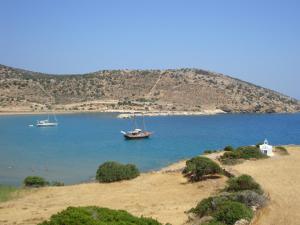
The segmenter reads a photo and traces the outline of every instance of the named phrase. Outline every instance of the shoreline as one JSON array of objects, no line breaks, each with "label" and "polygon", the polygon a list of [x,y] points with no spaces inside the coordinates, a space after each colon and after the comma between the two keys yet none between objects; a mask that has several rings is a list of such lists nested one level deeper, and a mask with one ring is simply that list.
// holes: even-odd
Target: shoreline
[{"label": "shoreline", "polygon": [[118,118],[129,118],[134,114],[138,116],[144,115],[145,116],[176,116],[183,115],[187,116],[198,115],[210,115],[227,114],[227,113],[221,110],[215,110],[193,111],[152,111],[132,110],[78,110],[74,111],[0,111],[0,116],[4,116],[25,115],[41,115],[54,114],[58,115],[73,114],[78,114],[99,113],[118,113]]},{"label": "shoreline", "polygon": [[235,114],[239,115],[244,114],[260,115],[277,114],[288,114],[290,115],[300,113],[300,112],[286,112],[264,113],[259,113],[247,112],[249,113],[241,112],[231,112],[229,113],[218,109],[214,110],[192,111],[154,111],[132,110],[123,110],[79,110],[59,111],[61,110],[53,111],[21,111],[23,110],[17,111],[0,111],[0,116],[10,116],[43,115],[51,114],[62,115],[82,114],[105,113],[114,113],[118,114],[115,118],[123,119],[127,119],[133,117],[133,115],[138,116],[145,116],[149,117],[162,116],[203,116],[229,114]]}]

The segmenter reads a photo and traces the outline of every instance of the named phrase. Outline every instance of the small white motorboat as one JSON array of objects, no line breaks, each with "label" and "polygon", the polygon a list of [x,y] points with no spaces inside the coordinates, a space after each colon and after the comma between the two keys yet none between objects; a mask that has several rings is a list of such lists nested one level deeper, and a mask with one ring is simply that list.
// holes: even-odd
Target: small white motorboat
[{"label": "small white motorboat", "polygon": [[37,121],[36,126],[39,127],[50,127],[57,126],[58,124],[58,122],[57,121],[53,122],[50,122],[49,119],[45,119],[47,120],[41,120]]}]

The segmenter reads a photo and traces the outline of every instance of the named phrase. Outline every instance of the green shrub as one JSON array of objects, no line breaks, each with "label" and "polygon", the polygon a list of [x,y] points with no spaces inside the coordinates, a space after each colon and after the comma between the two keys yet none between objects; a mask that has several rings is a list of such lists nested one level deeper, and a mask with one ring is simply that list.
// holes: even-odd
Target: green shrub
[{"label": "green shrub", "polygon": [[210,215],[212,212],[213,211],[212,204],[213,197],[209,197],[209,198],[204,199],[198,203],[196,207],[191,209],[189,212],[193,213],[199,216],[200,218],[206,215]]},{"label": "green shrub", "polygon": [[280,154],[281,155],[289,155],[289,154],[286,148],[282,146],[276,146],[275,148],[276,152]]},{"label": "green shrub", "polygon": [[225,189],[226,191],[231,192],[235,192],[247,190],[252,190],[260,194],[260,193],[264,193],[263,192],[260,186],[251,176],[247,175],[240,175],[242,176],[230,178],[227,182],[227,186]]},{"label": "green shrub", "polygon": [[206,216],[210,216],[217,210],[218,206],[222,204],[223,202],[228,200],[229,199],[225,196],[213,196],[215,197],[210,197],[202,200],[198,203],[196,207],[189,210],[189,212],[193,213],[200,217],[200,218]]},{"label": "green shrub", "polygon": [[202,153],[207,154],[212,154],[214,152],[211,150],[206,150]]},{"label": "green shrub", "polygon": [[235,151],[228,151],[226,152],[221,156],[219,160],[222,164],[227,165],[235,165],[241,162],[240,157],[240,156],[239,152]]},{"label": "green shrub", "polygon": [[221,159],[239,159],[240,157],[240,156],[239,152],[233,151],[234,152],[229,151],[227,152],[225,152],[221,157]]},{"label": "green shrub", "polygon": [[227,196],[229,200],[236,201],[244,204],[249,207],[255,206],[256,207],[260,208],[266,205],[267,200],[266,196],[263,195],[251,190],[246,190],[244,191],[233,193]]},{"label": "green shrub", "polygon": [[233,150],[235,149],[231,146],[226,146],[224,149],[224,151],[231,152],[235,151]]},{"label": "green shrub", "polygon": [[242,203],[231,201],[225,201],[220,205],[213,215],[213,216],[216,220],[224,223],[228,225],[234,225],[236,221],[243,219],[245,219],[249,221],[253,218],[253,211]]},{"label": "green shrub", "polygon": [[236,151],[240,156],[240,158],[245,159],[249,159],[253,158],[258,159],[267,158],[267,156],[262,153],[259,148],[258,148],[254,146],[244,146],[236,149]]},{"label": "green shrub", "polygon": [[202,153],[206,154],[210,154],[218,152],[218,150],[206,150]]},{"label": "green shrub", "polygon": [[201,218],[205,216],[211,216],[215,218],[216,220],[211,221],[207,224],[214,224],[218,222],[226,224],[234,224],[237,220],[244,219],[250,220],[252,217],[252,210],[245,205],[245,204],[235,201],[230,200],[231,195],[226,195],[228,196],[220,196],[210,197],[206,199],[204,199],[200,202],[197,205],[197,206],[189,211],[195,214]]},{"label": "green shrub", "polygon": [[195,157],[191,159],[186,162],[186,166],[184,170],[183,169],[183,174],[190,178],[191,181],[198,181],[204,178],[204,176],[209,175],[217,174],[218,172],[219,174],[223,171],[222,170],[219,165],[210,159],[205,157],[202,157],[198,156],[200,157]]},{"label": "green shrub", "polygon": [[44,178],[37,176],[29,176],[24,179],[24,185],[27,187],[41,187],[49,185],[49,181],[48,183]]},{"label": "green shrub", "polygon": [[96,179],[100,182],[105,182],[105,183],[118,181],[125,180],[129,180],[135,178],[140,175],[139,171],[136,166],[132,164],[128,164],[124,165],[116,162],[110,161],[106,162],[99,166],[99,167],[96,174]]},{"label": "green shrub", "polygon": [[255,148],[260,148],[260,144],[261,145],[265,144],[262,142],[257,143],[255,146],[257,147]]},{"label": "green shrub", "polygon": [[219,221],[218,221],[215,219],[212,220],[208,222],[203,223],[200,225],[227,225],[223,223]]},{"label": "green shrub", "polygon": [[64,183],[62,182],[56,181],[52,181],[50,185],[53,186],[64,186]]},{"label": "green shrub", "polygon": [[162,224],[153,219],[149,218],[140,217],[136,217],[123,210],[113,210],[105,208],[101,208],[93,206],[87,207],[68,207],[67,209],[52,216],[49,221],[44,221],[38,225],[69,225],[73,224],[80,225],[86,224],[87,225],[135,225],[137,224],[142,225],[160,225]]}]

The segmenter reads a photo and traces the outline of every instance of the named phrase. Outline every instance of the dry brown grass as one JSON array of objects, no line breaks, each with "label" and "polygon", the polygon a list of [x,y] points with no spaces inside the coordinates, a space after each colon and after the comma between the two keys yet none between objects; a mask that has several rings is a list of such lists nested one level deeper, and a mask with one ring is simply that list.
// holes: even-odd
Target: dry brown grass
[{"label": "dry brown grass", "polygon": [[[109,184],[102,184],[94,183],[60,187],[50,187],[32,190],[22,197],[6,202],[0,204],[0,225],[21,224],[26,225],[35,224],[48,218],[53,214],[64,209],[69,206],[85,206],[92,205],[117,209],[124,209],[135,215],[139,216],[143,215],[149,217],[153,217],[163,223],[182,224],[186,222],[188,218],[185,212],[196,205],[198,201],[215,193],[225,185],[226,178],[222,178],[215,180],[208,180],[198,183],[187,183],[187,180],[181,175],[180,171],[184,166],[185,162],[181,161],[164,169],[160,172],[144,174],[134,180]],[[294,146],[288,147],[289,155],[285,156],[278,155],[269,159],[253,161],[247,161],[242,164],[228,167],[225,168],[236,174],[248,174],[254,177],[271,197],[271,201],[265,209],[261,210],[253,222],[254,225],[298,225],[300,220],[300,147]],[[209,155],[209,157],[215,159],[220,153]]]},{"label": "dry brown grass", "polygon": [[255,225],[300,225],[300,146],[289,146],[287,148],[290,155],[284,156],[280,156],[278,155],[270,159],[254,161],[247,161],[242,164],[234,166],[233,169],[239,172],[248,174],[252,176],[261,184],[264,189],[270,196],[271,200],[268,206],[261,211],[253,223]]},{"label": "dry brown grass", "polygon": [[184,212],[195,206],[198,201],[211,195],[219,189],[224,187],[226,179],[222,178],[215,180],[209,180],[199,183],[188,184],[186,180],[179,172],[160,172],[154,173],[144,174],[136,179],[130,181],[108,184],[100,184],[94,183],[60,187],[51,187],[38,189],[27,195],[21,198],[0,204],[0,224],[35,224],[48,218],[53,214],[64,209],[69,206],[83,206],[94,205],[102,207],[107,207],[115,209],[124,209],[135,215],[142,215],[155,218],[164,223],[168,222],[174,225],[178,224],[182,224],[189,218]]}]

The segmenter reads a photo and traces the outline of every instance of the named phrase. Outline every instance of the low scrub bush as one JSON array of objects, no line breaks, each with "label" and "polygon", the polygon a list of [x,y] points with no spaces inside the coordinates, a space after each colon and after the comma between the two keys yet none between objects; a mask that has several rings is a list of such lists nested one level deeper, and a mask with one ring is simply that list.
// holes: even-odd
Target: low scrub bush
[{"label": "low scrub bush", "polygon": [[218,205],[222,204],[223,200],[224,201],[228,199],[226,197],[214,196],[216,197],[211,197],[204,199],[198,203],[196,207],[191,209],[189,212],[193,213],[200,217],[200,218],[206,216],[211,216],[216,209],[217,211]]},{"label": "low scrub bush", "polygon": [[289,154],[286,148],[282,146],[278,146],[274,148],[276,149],[275,150],[278,154],[283,155],[289,155]]},{"label": "low scrub bush", "polygon": [[223,223],[219,221],[218,221],[215,219],[212,220],[208,222],[202,223],[200,224],[203,225],[227,225]]},{"label": "low scrub bush", "polygon": [[239,192],[230,194],[228,197],[229,200],[236,201],[244,204],[249,207],[253,207],[261,208],[266,205],[267,200],[266,196],[263,195],[251,190],[247,190]]},{"label": "low scrub bush", "polygon": [[235,149],[231,146],[226,146],[224,149],[224,151],[231,152],[235,151],[233,150]]},{"label": "low scrub bush", "polygon": [[41,187],[49,185],[49,182],[44,179],[43,177],[35,176],[29,176],[24,179],[24,185],[27,187]]},{"label": "low scrub bush", "polygon": [[221,156],[219,160],[222,164],[229,165],[234,165],[240,163],[241,159],[240,161],[240,156],[239,152],[233,151],[228,151],[226,152]]},{"label": "low scrub bush", "polygon": [[99,182],[103,182],[107,183],[112,182],[124,180],[129,180],[135,178],[140,175],[139,171],[136,166],[132,164],[128,164],[124,165],[116,162],[110,161],[106,162],[99,166],[99,167],[96,174],[96,178]]},{"label": "low scrub bush", "polygon": [[217,150],[206,150],[202,153],[207,154],[217,153],[219,151]]},{"label": "low scrub bush", "polygon": [[230,178],[227,182],[227,186],[225,189],[226,191],[231,192],[237,192],[247,190],[251,190],[256,192],[260,194],[264,193],[263,192],[260,186],[251,176],[247,175],[240,175],[242,176]]},{"label": "low scrub bush", "polygon": [[59,181],[52,181],[50,185],[53,186],[64,186],[64,183]]},{"label": "low scrub bush", "polygon": [[137,225],[135,224],[144,225],[160,225],[162,224],[153,219],[149,218],[140,217],[136,217],[123,210],[113,210],[106,208],[102,208],[92,206],[88,207],[68,207],[67,209],[52,216],[49,221],[44,221],[38,225],[68,225],[75,224],[79,225],[83,224],[92,225]]},{"label": "low scrub bush", "polygon": [[260,149],[255,146],[244,146],[236,149],[236,152],[239,154],[240,158],[245,159],[251,159],[253,158],[258,159],[267,158],[267,156],[263,154],[260,150]]},{"label": "low scrub bush", "polygon": [[209,175],[218,174],[222,173],[222,170],[219,165],[210,159],[205,157],[194,157],[186,162],[186,166],[184,170],[183,169],[183,174],[190,178],[191,181],[197,181],[202,180],[205,176]]},{"label": "low scrub bush", "polygon": [[216,220],[221,222],[227,225],[234,225],[236,221],[243,219],[245,219],[249,221],[253,218],[253,211],[249,208],[243,204],[238,202],[232,201],[224,201],[214,213],[213,216]]},{"label": "low scrub bush", "polygon": [[217,196],[204,199],[200,202],[199,201],[198,205],[194,208],[189,211],[200,217],[200,218],[206,216],[211,216],[215,218],[216,219],[207,223],[208,224],[233,224],[237,221],[241,219],[244,219],[251,220],[253,213],[251,209],[244,204],[239,202],[230,200],[230,196],[229,195],[227,196]]},{"label": "low scrub bush", "polygon": [[242,146],[244,147],[240,147],[235,150],[231,151],[227,151],[221,156],[219,160],[222,164],[229,165],[234,165],[240,163],[242,159],[248,160],[249,159],[260,159],[269,157],[265,155],[260,151],[260,149],[254,146]]}]

